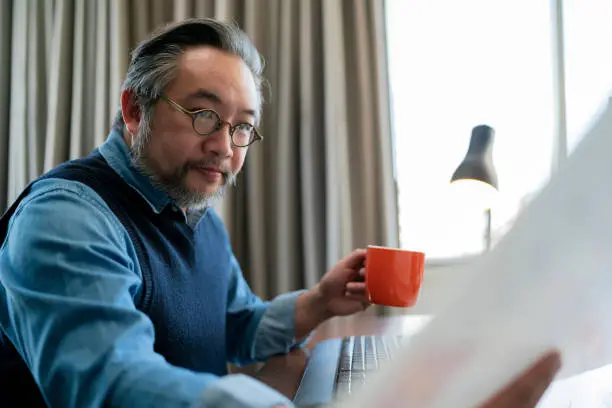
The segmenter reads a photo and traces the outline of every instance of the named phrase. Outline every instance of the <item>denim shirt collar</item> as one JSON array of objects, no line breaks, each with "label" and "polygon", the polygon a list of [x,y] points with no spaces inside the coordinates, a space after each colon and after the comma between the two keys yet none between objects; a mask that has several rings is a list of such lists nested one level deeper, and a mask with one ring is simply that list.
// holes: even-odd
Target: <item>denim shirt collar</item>
[{"label": "denim shirt collar", "polygon": [[99,151],[110,166],[125,181],[140,194],[151,207],[156,214],[159,214],[168,204],[172,202],[171,198],[164,192],[155,187],[148,176],[144,175],[136,169],[132,162],[132,157],[129,149],[121,134],[113,130],[105,142],[100,146]]}]

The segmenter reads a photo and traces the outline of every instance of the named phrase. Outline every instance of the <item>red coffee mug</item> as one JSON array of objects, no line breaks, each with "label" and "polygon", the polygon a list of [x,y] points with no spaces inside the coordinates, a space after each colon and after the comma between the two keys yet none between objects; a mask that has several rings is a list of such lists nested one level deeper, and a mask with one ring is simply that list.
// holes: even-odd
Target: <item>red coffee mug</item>
[{"label": "red coffee mug", "polygon": [[425,254],[420,252],[394,248],[375,246],[368,246],[366,252],[366,260],[365,265],[366,273],[365,280],[367,297],[369,302],[380,305],[399,307],[410,307],[416,305],[423,277],[425,261]]}]

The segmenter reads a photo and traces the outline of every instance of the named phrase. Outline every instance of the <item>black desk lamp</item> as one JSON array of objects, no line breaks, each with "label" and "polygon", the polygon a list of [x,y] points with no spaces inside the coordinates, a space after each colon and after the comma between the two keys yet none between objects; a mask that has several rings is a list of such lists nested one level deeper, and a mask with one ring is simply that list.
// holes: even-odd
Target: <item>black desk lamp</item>
[{"label": "black desk lamp", "polygon": [[[456,184],[461,184],[470,183],[472,189],[476,188],[482,191],[489,190],[485,193],[489,198],[498,188],[497,175],[493,164],[492,155],[493,151],[494,129],[486,125],[480,125],[473,128],[470,143],[467,154],[454,173],[451,179],[451,183]],[[486,220],[485,242],[486,250],[490,249],[491,243],[491,199],[481,203],[485,212]]]}]

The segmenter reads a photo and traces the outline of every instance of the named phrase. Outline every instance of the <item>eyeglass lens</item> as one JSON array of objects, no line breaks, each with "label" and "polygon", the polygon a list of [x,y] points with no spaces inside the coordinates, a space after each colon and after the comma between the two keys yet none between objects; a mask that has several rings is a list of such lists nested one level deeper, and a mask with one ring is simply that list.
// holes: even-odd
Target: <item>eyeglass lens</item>
[{"label": "eyeglass lens", "polygon": [[[210,134],[218,129],[222,123],[218,115],[213,111],[206,110],[197,113],[194,119],[194,127],[197,133],[204,135]],[[232,142],[238,146],[245,146],[249,144],[253,141],[255,134],[253,126],[247,123],[240,123],[233,127],[231,131]]]}]

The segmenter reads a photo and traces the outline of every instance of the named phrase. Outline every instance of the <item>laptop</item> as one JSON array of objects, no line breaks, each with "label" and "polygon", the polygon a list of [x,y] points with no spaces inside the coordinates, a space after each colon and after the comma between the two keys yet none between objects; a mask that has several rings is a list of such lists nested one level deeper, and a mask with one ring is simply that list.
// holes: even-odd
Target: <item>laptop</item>
[{"label": "laptop", "polygon": [[367,382],[370,375],[385,366],[402,346],[406,344],[411,335],[420,330],[431,319],[427,315],[415,315],[407,318],[401,328],[393,328],[395,333],[399,334],[384,333],[379,335],[359,336],[350,336],[328,339],[317,344],[312,351],[293,402],[299,408],[305,408],[324,407],[331,404],[340,398],[346,397],[357,391]]},{"label": "laptop", "polygon": [[376,370],[392,357],[401,340],[401,336],[349,336],[349,337],[329,339],[316,345],[311,354],[306,367],[299,387],[294,399],[294,404],[299,408],[325,407],[337,398],[346,396],[357,389],[367,381],[368,373]]}]

